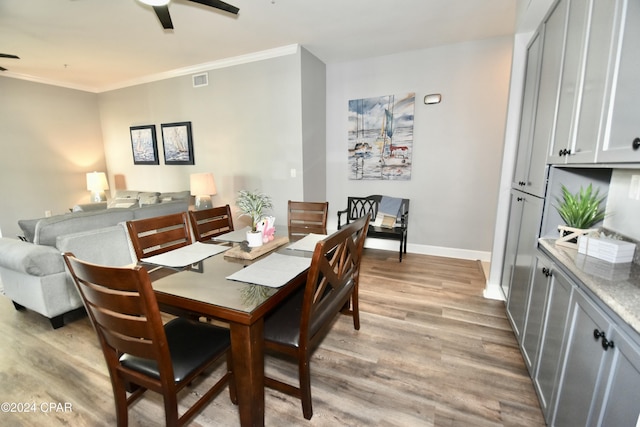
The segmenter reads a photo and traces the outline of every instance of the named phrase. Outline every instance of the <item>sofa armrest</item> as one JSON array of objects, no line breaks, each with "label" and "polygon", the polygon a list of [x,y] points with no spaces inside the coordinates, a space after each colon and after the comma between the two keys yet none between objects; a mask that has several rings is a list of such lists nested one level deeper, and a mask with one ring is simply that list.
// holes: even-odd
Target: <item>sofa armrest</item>
[{"label": "sofa armrest", "polygon": [[34,276],[44,276],[62,272],[65,270],[63,258],[58,250],[52,246],[39,245],[14,239],[6,238],[0,238],[0,267],[28,274]]}]

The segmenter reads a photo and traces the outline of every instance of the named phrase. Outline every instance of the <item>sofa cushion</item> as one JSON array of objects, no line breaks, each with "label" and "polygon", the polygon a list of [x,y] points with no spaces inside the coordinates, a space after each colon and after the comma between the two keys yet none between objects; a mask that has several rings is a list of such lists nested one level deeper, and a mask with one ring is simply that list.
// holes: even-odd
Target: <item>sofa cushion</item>
[{"label": "sofa cushion", "polygon": [[138,197],[139,206],[143,206],[148,205],[155,204],[160,202],[159,197],[160,193],[154,192],[155,193],[147,192],[143,192],[145,193],[140,193]]},{"label": "sofa cushion", "polygon": [[131,198],[115,198],[110,201],[107,207],[110,208],[128,208],[136,206],[138,203],[137,199]]},{"label": "sofa cushion", "polygon": [[35,276],[43,276],[63,272],[65,268],[63,259],[60,253],[56,248],[49,246],[36,245],[18,240],[6,238],[0,238],[0,266],[5,268]]},{"label": "sofa cushion", "polygon": [[126,198],[137,199],[140,192],[141,191],[125,190],[116,190],[116,192],[114,198]]},{"label": "sofa cushion", "polygon": [[184,200],[188,200],[191,196],[190,191],[181,191],[179,192],[166,192],[160,193],[159,198],[161,203],[164,203],[169,201]]},{"label": "sofa cushion", "polygon": [[19,226],[22,231],[24,236],[28,242],[33,242],[35,234],[36,225],[40,219],[39,217],[38,219],[24,220],[19,220],[18,222]]}]

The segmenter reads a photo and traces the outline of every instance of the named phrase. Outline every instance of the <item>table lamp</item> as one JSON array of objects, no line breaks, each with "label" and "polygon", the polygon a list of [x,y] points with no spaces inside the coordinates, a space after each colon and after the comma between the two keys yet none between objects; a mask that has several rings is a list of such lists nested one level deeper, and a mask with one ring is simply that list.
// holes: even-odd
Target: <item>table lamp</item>
[{"label": "table lamp", "polygon": [[100,202],[106,201],[105,191],[109,188],[105,172],[95,172],[86,173],[87,190],[91,191],[91,202],[95,203]]},{"label": "table lamp", "polygon": [[198,173],[190,175],[190,193],[195,196],[195,210],[201,210],[211,208],[213,207],[212,203],[211,196],[217,194],[214,178],[212,173]]}]

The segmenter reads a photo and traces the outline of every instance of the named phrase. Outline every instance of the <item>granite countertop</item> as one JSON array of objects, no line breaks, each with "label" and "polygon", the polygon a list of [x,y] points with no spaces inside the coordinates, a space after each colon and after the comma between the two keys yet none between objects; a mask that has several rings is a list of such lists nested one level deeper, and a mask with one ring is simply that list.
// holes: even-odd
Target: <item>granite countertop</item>
[{"label": "granite countertop", "polygon": [[555,245],[555,239],[541,238],[538,245],[567,270],[575,276],[587,288],[634,330],[640,334],[640,265],[633,263],[614,264],[593,257],[578,253],[577,249]]}]

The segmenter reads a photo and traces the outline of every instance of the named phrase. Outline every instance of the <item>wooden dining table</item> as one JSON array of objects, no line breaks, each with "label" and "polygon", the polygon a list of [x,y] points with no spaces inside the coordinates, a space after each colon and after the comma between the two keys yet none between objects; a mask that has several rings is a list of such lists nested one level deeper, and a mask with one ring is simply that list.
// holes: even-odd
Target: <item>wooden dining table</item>
[{"label": "wooden dining table", "polygon": [[[237,389],[239,416],[241,426],[263,426],[265,409],[264,390],[264,356],[263,331],[265,315],[272,311],[289,295],[305,283],[308,269],[303,271],[279,287],[263,286],[230,280],[226,277],[263,258],[269,254],[252,261],[226,257],[222,253],[201,261],[198,265],[182,269],[168,268],[149,268],[152,284],[159,304],[162,310],[170,313],[205,317],[219,320],[228,323],[230,330],[234,377]],[[294,256],[311,257],[310,253],[280,248],[279,253]]]}]

